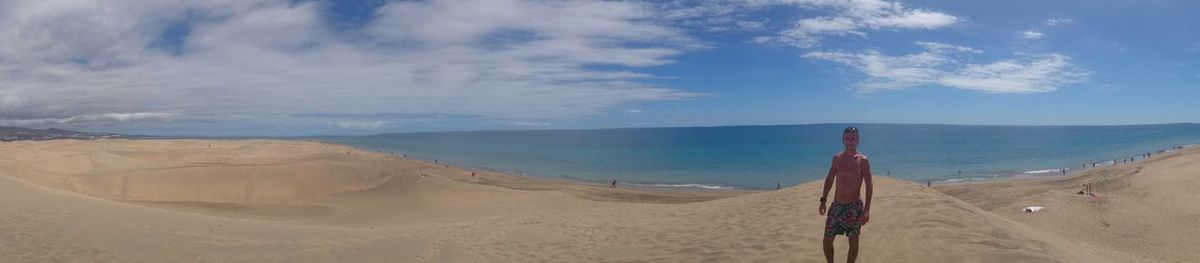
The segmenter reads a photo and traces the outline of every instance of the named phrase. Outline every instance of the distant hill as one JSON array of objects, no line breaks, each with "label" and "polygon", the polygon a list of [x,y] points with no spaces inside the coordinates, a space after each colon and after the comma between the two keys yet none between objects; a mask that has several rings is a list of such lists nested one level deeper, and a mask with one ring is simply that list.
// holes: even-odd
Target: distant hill
[{"label": "distant hill", "polygon": [[64,130],[55,128],[43,129],[37,129],[14,127],[6,127],[0,126],[0,141],[35,140],[73,139],[81,139],[85,140],[90,139],[119,138],[128,138],[132,136],[112,133],[92,133]]}]

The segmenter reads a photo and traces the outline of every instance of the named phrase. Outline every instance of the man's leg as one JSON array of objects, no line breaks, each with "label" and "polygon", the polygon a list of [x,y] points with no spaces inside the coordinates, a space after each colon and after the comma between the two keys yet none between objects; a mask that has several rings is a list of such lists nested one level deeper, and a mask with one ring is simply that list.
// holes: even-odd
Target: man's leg
[{"label": "man's leg", "polygon": [[847,262],[854,263],[856,260],[858,253],[859,235],[849,236],[849,248],[848,253]]},{"label": "man's leg", "polygon": [[834,237],[825,237],[823,241],[823,249],[825,257],[828,263],[832,263],[834,259],[834,249],[833,247]]}]

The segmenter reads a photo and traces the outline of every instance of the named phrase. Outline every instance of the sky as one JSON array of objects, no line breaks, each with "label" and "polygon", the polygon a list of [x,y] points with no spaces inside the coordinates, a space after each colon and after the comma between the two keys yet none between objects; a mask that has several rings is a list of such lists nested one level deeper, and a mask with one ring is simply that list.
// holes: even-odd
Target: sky
[{"label": "sky", "polygon": [[803,124],[839,122],[1031,125],[1101,125],[1200,122],[1200,16],[1200,1],[925,1],[842,0],[544,1],[506,0],[389,1],[221,0],[199,1],[73,0],[0,0],[0,125],[155,135],[268,136],[363,134],[423,131]]}]

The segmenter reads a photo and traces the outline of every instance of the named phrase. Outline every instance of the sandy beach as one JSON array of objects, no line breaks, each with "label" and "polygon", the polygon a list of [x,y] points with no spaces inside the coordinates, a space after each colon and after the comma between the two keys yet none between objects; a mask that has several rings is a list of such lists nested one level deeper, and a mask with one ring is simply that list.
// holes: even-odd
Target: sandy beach
[{"label": "sandy beach", "polygon": [[[775,191],[714,191],[664,188],[639,188],[547,180],[456,168],[328,143],[267,140],[62,140],[0,143],[0,262],[663,262],[822,262],[820,242],[824,217],[816,213],[821,182],[811,182]],[[1066,177],[924,187],[920,184],[877,175],[872,220],[864,229],[859,262],[1183,262],[1200,256],[1198,243],[1200,203],[1193,202],[1200,188],[1200,151],[1191,149],[1136,163],[1090,170]],[[1075,194],[1083,183],[1096,184],[1095,197]],[[837,261],[845,261],[845,238],[838,237]],[[1037,214],[1020,212],[1027,204],[1047,207]]]},{"label": "sandy beach", "polygon": [[[934,186],[939,190],[991,213],[1056,236],[1067,238],[1084,246],[1126,254],[1130,261],[1193,262],[1200,257],[1200,226],[1196,223],[1200,218],[1200,168],[1200,148],[1192,147],[1176,152],[1154,156],[1147,160],[1084,171],[1070,177],[1054,177]],[[1025,206],[1045,206],[1045,209],[1033,214],[1022,212]],[[1089,183],[1092,188],[1092,195],[1079,194]]]}]

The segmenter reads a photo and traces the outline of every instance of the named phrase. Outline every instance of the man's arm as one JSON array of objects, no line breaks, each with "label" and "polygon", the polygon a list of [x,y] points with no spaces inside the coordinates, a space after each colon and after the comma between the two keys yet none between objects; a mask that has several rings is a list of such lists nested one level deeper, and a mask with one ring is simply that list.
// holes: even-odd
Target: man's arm
[{"label": "man's arm", "polygon": [[864,212],[869,212],[870,211],[873,192],[872,174],[870,168],[869,160],[864,157],[862,160],[863,164],[862,174],[861,176],[864,181],[866,189],[865,198]]},{"label": "man's arm", "polygon": [[832,186],[837,171],[836,166],[838,156],[835,155],[828,174],[825,181],[821,198],[820,199],[820,204],[818,210],[820,215],[826,215],[826,202],[827,196]]},{"label": "man's arm", "polygon": [[837,163],[838,157],[836,154],[833,158],[830,169],[824,182],[823,191],[821,197],[823,203],[832,187],[837,173]]}]

